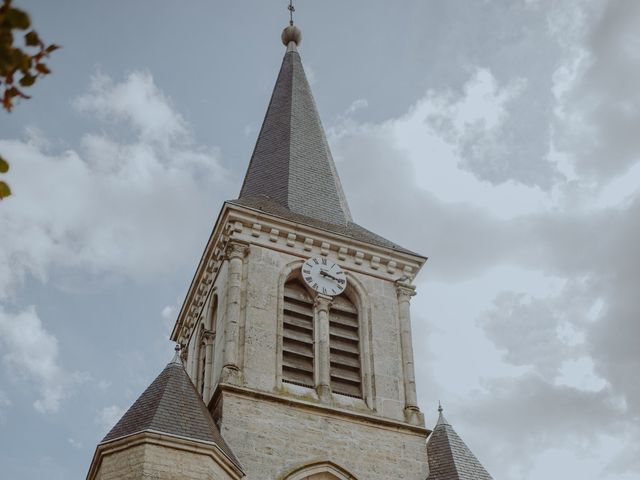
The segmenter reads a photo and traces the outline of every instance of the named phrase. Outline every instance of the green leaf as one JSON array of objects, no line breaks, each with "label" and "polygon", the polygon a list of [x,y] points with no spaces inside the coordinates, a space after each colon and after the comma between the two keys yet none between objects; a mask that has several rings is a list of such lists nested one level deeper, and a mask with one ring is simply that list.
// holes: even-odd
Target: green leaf
[{"label": "green leaf", "polygon": [[14,8],[10,8],[5,15],[5,20],[11,28],[26,30],[30,25],[30,19],[27,13],[21,10]]},{"label": "green leaf", "polygon": [[0,173],[6,173],[9,169],[9,164],[1,155],[0,157]]},{"label": "green leaf", "polygon": [[51,44],[45,49],[46,53],[50,53],[56,50],[61,48],[60,46],[53,44]]},{"label": "green leaf", "polygon": [[11,190],[9,186],[4,182],[0,180],[0,200],[7,197],[11,195]]},{"label": "green leaf", "polygon": [[26,45],[31,46],[37,46],[40,44],[40,40],[38,34],[33,30],[24,35]]},{"label": "green leaf", "polygon": [[35,83],[36,79],[36,77],[27,73],[23,75],[19,82],[21,86],[27,87],[31,86]]}]

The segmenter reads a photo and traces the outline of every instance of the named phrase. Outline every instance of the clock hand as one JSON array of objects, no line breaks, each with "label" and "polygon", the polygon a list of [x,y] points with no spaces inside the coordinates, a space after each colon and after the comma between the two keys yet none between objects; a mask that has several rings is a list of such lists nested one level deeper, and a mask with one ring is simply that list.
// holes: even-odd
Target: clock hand
[{"label": "clock hand", "polygon": [[331,278],[332,279],[339,283],[340,283],[340,280],[334,276],[323,270],[320,270],[320,275]]}]

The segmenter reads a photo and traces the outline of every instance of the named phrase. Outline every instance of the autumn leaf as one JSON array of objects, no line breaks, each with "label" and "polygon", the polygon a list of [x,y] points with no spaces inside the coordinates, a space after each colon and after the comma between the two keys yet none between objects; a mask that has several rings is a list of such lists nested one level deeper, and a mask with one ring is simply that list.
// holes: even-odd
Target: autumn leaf
[{"label": "autumn leaf", "polygon": [[0,180],[0,200],[7,197],[11,195],[11,190],[9,186],[4,182]]},{"label": "autumn leaf", "polygon": [[9,169],[9,165],[7,161],[1,156],[0,157],[0,173],[6,173]]}]

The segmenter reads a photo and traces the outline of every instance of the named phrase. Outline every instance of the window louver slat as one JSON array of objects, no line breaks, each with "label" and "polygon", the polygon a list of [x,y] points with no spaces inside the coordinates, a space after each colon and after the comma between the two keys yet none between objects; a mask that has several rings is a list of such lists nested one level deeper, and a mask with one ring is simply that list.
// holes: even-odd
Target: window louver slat
[{"label": "window louver slat", "polygon": [[339,302],[335,302],[330,312],[330,363],[332,392],[359,398],[362,398],[361,383],[359,329],[357,311],[354,305],[345,298],[341,298]]},{"label": "window louver slat", "polygon": [[313,338],[313,305],[309,296],[303,287],[293,282],[285,286],[283,317],[283,342],[282,365],[282,381],[310,387],[314,387],[314,361]]}]

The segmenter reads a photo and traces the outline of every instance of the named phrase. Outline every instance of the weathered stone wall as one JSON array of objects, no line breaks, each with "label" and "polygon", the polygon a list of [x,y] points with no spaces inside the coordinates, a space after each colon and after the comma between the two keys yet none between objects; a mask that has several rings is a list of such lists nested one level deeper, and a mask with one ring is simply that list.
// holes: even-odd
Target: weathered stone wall
[{"label": "weathered stone wall", "polygon": [[154,444],[142,444],[105,456],[95,479],[100,480],[193,480],[228,480],[232,479],[209,455],[201,454]]},{"label": "weathered stone wall", "polygon": [[[361,353],[364,357],[362,373],[368,377],[369,388],[367,403],[375,408],[376,414],[404,422],[404,393],[398,315],[398,302],[394,284],[389,281],[357,273],[350,273],[351,278],[359,284],[354,293],[359,289],[358,302],[361,320]],[[268,392],[275,392],[288,387],[278,384],[277,377],[279,371],[278,344],[281,340],[278,335],[280,285],[282,273],[291,262],[300,261],[299,257],[253,245],[246,261],[247,274],[245,286],[246,294],[246,307],[244,325],[243,366],[244,386]],[[352,399],[334,395],[334,401],[348,407],[354,403]]]},{"label": "weathered stone wall", "polygon": [[305,463],[317,461],[330,461],[347,470],[359,480],[424,480],[427,476],[426,434],[398,428],[373,424],[276,402],[225,392],[222,403],[222,434],[238,458],[249,480],[279,480],[283,473]]},{"label": "weathered stone wall", "polygon": [[96,476],[95,480],[113,480],[117,479],[124,480],[131,480],[143,478],[144,467],[145,463],[145,445],[139,445],[134,447],[108,455],[103,458]]}]

